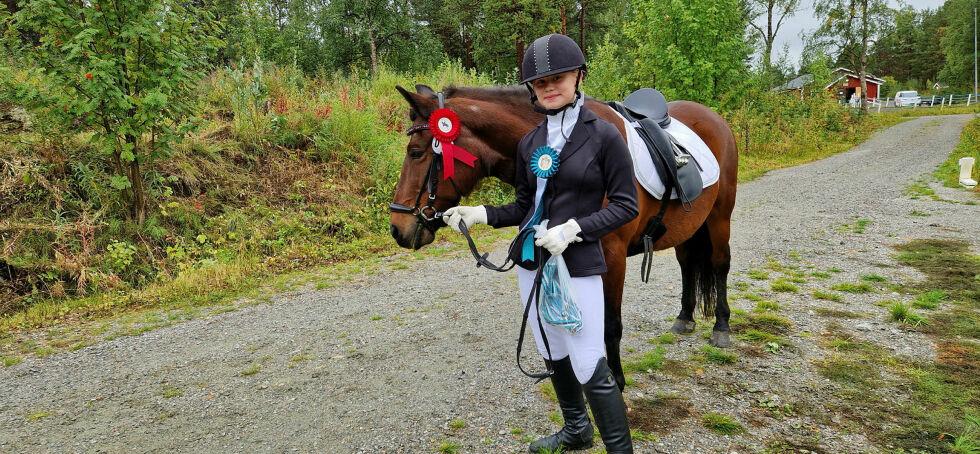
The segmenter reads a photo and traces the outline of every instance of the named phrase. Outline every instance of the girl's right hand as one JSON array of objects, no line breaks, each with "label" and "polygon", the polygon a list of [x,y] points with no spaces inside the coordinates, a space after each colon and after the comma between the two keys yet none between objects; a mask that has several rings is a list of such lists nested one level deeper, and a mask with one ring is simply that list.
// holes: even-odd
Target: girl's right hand
[{"label": "girl's right hand", "polygon": [[458,206],[450,208],[443,213],[443,221],[456,232],[460,234],[461,230],[459,226],[460,222],[464,222],[467,229],[477,224],[487,224],[487,213],[485,206]]}]

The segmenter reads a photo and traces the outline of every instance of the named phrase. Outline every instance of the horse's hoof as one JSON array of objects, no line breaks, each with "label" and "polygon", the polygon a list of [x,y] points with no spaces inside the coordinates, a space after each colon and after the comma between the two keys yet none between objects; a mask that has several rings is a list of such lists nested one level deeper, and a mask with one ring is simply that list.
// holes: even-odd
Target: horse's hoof
[{"label": "horse's hoof", "polygon": [[714,347],[725,348],[731,346],[732,344],[730,331],[713,331],[713,332],[709,340],[709,344]]},{"label": "horse's hoof", "polygon": [[689,320],[675,319],[670,331],[675,334],[688,334],[692,333],[695,329],[696,324],[693,320]]}]

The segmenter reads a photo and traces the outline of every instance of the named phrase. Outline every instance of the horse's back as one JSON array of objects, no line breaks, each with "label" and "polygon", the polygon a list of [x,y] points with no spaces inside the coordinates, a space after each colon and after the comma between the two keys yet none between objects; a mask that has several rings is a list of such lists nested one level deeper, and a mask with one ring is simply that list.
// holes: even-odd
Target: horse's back
[{"label": "horse's back", "polygon": [[736,142],[730,126],[724,118],[709,107],[690,101],[673,101],[667,104],[670,116],[680,121],[693,130],[705,143],[715,156],[720,166],[720,176],[718,184],[721,192],[734,191],[737,180],[738,155]]}]

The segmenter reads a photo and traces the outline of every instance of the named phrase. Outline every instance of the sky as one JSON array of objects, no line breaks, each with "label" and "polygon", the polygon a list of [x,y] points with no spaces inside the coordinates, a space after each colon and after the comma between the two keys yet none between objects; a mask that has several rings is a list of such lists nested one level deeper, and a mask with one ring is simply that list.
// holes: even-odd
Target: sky
[{"label": "sky", "polygon": [[[782,53],[784,45],[789,45],[788,58],[794,67],[799,65],[800,56],[803,50],[803,43],[802,34],[811,34],[817,27],[820,21],[814,16],[813,5],[813,0],[801,0],[801,9],[793,16],[785,19],[776,37],[773,50],[774,59]],[[904,4],[909,4],[917,10],[935,9],[944,4],[946,0],[906,0]],[[889,7],[898,8],[900,3],[896,0],[888,0]],[[757,25],[765,22],[757,21]]]}]

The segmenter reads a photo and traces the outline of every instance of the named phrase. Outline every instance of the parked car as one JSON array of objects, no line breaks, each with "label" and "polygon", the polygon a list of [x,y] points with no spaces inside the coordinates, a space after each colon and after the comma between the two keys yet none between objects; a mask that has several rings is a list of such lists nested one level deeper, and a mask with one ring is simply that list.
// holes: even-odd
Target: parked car
[{"label": "parked car", "polygon": [[911,106],[917,106],[921,104],[921,99],[917,91],[900,91],[896,93],[894,103],[896,107]]}]

